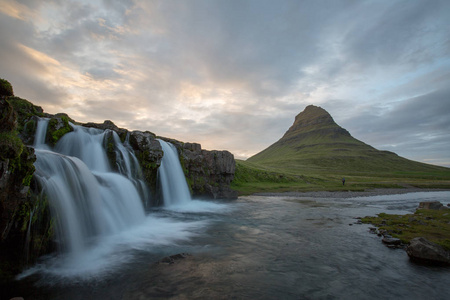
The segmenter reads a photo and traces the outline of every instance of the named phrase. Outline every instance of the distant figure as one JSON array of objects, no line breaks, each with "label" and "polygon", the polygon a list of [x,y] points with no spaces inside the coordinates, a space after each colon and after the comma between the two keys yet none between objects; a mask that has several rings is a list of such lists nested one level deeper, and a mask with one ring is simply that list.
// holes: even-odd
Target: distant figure
[{"label": "distant figure", "polygon": [[342,180],[343,185],[345,185],[345,177],[343,177]]}]

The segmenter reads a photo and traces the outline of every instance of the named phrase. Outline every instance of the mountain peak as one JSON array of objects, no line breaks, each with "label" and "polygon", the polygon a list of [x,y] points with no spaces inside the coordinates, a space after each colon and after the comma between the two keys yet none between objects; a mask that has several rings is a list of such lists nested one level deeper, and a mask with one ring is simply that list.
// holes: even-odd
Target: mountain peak
[{"label": "mountain peak", "polygon": [[330,173],[337,174],[351,173],[356,174],[365,173],[399,171],[404,172],[408,170],[415,171],[428,170],[435,167],[408,160],[388,151],[380,151],[351,136],[349,132],[337,124],[326,110],[318,106],[310,105],[296,116],[293,124],[281,139],[248,159],[249,162],[272,168],[288,170],[293,173],[301,171],[308,172],[313,171],[329,175]]},{"label": "mountain peak", "polygon": [[317,126],[326,125],[338,125],[334,121],[330,114],[324,109],[319,106],[309,105],[303,111],[298,114],[295,118],[294,124],[292,125],[288,131],[295,130],[301,127]]},{"label": "mountain peak", "polygon": [[328,134],[334,135],[338,134],[339,135],[350,136],[349,132],[336,124],[331,115],[324,109],[318,106],[309,105],[300,113],[296,116],[293,125],[289,129],[284,135],[281,140],[290,140],[299,138],[306,135],[305,134],[309,135],[313,132],[320,135]]}]

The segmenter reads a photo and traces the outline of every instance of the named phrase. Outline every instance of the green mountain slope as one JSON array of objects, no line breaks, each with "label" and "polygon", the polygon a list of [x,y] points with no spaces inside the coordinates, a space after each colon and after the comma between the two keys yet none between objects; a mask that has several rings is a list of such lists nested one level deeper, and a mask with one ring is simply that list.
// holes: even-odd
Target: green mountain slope
[{"label": "green mountain slope", "polygon": [[388,173],[392,176],[392,172],[400,174],[403,172],[421,174],[441,174],[447,177],[450,173],[450,169],[442,167],[412,161],[401,157],[391,152],[378,150],[352,137],[348,131],[336,124],[330,114],[325,110],[319,107],[310,105],[304,111],[297,115],[293,124],[281,139],[256,155],[251,157],[246,161],[276,170],[293,174],[319,174],[328,173],[339,174]]}]

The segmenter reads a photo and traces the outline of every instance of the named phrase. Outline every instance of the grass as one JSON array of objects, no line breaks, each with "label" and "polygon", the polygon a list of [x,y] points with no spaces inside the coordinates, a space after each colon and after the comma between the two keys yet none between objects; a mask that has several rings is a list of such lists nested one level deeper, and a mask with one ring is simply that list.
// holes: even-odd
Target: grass
[{"label": "grass", "polygon": [[[312,191],[360,191],[377,188],[402,188],[409,187],[450,189],[450,169],[437,167],[437,170],[417,171],[369,171],[364,172],[360,171],[351,171],[346,168],[340,169],[323,169],[310,165],[296,166],[295,162],[288,165],[280,163],[275,167],[271,167],[247,161],[240,160],[236,160],[236,168],[235,177],[231,184],[231,188],[238,191],[240,195],[246,195],[259,192],[274,192],[297,191],[301,192]],[[342,177],[346,178],[345,186],[342,185]]]},{"label": "grass", "polygon": [[432,242],[439,244],[447,250],[450,250],[450,209],[446,210],[432,210],[418,209],[414,214],[400,215],[394,215],[382,213],[375,217],[367,217],[360,219],[364,223],[374,224],[380,230],[385,230],[394,237],[398,238],[405,244],[415,237],[423,237]]}]

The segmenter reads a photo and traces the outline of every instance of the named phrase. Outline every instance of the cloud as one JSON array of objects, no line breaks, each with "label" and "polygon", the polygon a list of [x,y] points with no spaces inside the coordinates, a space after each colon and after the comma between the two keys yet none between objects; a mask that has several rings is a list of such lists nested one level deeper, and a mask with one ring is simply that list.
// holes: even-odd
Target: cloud
[{"label": "cloud", "polygon": [[321,105],[331,113],[337,123],[349,130],[354,136],[378,148],[392,150],[407,157],[442,163],[450,160],[443,150],[448,146],[444,116],[450,63],[450,19],[448,15],[450,4],[446,1],[394,1],[382,2],[341,0],[324,3],[319,1],[222,1],[198,0],[189,2],[168,0],[164,1],[8,1],[0,9],[0,77],[10,80],[17,95],[29,99],[52,113],[64,111],[80,122],[111,120],[119,126],[131,129],[149,130],[157,134],[182,140],[200,142],[207,149],[228,149],[240,158],[251,156],[278,140],[293,122],[295,116],[309,104]]},{"label": "cloud", "polygon": [[392,151],[402,156],[417,160],[429,162],[437,161],[441,164],[445,165],[449,165],[450,159],[450,154],[448,151],[450,136],[450,120],[448,117],[450,113],[450,89],[447,88],[438,90],[419,96],[406,99],[388,108],[381,108],[374,105],[357,117],[352,118],[343,124],[352,123],[346,128],[357,138],[365,142],[375,146],[379,149]]}]

